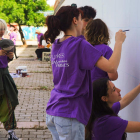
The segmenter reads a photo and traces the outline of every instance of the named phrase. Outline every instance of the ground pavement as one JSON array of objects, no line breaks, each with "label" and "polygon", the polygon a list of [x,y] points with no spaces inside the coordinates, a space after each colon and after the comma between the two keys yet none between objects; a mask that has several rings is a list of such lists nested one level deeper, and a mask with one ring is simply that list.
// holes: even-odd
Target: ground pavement
[{"label": "ground pavement", "polygon": [[[13,61],[9,63],[9,70],[12,74],[16,72],[16,67],[19,66],[27,66],[29,77],[26,77],[14,78],[14,80],[17,86],[19,93],[19,104],[16,108],[15,113],[17,124],[18,129],[16,131],[17,136],[21,138],[23,139],[21,140],[52,140],[52,136],[47,128],[45,121],[46,117],[45,108],[46,110],[46,105],[48,101],[50,96],[50,92],[53,87],[53,85],[52,78],[53,78],[51,69],[50,64],[49,62],[44,62],[37,60],[34,59],[36,58],[35,51],[36,47],[35,46],[32,46],[28,47],[17,47],[17,54],[19,57],[18,59],[14,59]],[[0,125],[0,140],[7,140],[7,132],[3,129],[3,125]]]}]

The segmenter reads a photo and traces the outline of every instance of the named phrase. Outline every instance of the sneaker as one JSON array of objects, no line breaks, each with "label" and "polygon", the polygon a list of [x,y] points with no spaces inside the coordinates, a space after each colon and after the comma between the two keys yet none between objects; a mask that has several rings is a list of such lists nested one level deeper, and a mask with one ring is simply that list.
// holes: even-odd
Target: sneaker
[{"label": "sneaker", "polygon": [[9,133],[8,132],[9,136],[8,140],[22,140],[20,139],[16,136],[14,131],[13,131]]}]

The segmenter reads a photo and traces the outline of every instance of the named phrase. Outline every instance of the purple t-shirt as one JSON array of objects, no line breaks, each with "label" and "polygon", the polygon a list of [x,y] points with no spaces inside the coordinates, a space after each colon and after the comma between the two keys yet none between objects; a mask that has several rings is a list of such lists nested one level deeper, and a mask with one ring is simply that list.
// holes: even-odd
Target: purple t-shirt
[{"label": "purple t-shirt", "polygon": [[[124,120],[119,117],[115,116],[106,115],[102,117],[97,119],[94,124],[93,133],[93,135],[92,140],[121,140],[122,138],[123,133],[124,133],[128,123],[128,121]],[[114,112],[114,113],[118,114],[118,113],[120,109],[120,102],[117,102],[113,104],[112,108]]]},{"label": "purple t-shirt", "polygon": [[89,119],[91,113],[92,101],[92,87],[91,76],[90,69],[91,71],[94,67],[94,66],[102,54],[91,45],[85,40],[77,37],[71,37],[60,43],[57,39],[52,46],[51,56],[53,75],[54,88],[51,92],[51,96],[49,102],[48,101],[46,112],[50,115],[64,117],[71,118],[75,118],[80,122],[86,125]]},{"label": "purple t-shirt", "polygon": [[[0,56],[0,68],[5,68],[9,65],[8,64],[7,56]],[[1,46],[0,49],[1,51]]]},{"label": "purple t-shirt", "polygon": [[40,44],[40,39],[43,34],[44,33],[41,33],[37,35],[37,39],[39,44]]},{"label": "purple t-shirt", "polygon": [[[92,82],[100,78],[109,78],[107,72],[104,71],[95,66],[93,70],[91,72],[91,76]],[[108,46],[104,44],[99,44],[101,45],[96,45],[94,46],[97,50],[101,52],[106,59],[109,59],[111,56],[113,52],[111,48]]]},{"label": "purple t-shirt", "polygon": [[[17,34],[15,32],[11,32],[13,33],[10,33],[10,41],[11,39],[14,43],[15,46],[16,42],[16,38]],[[14,37],[14,42],[13,40]]]},{"label": "purple t-shirt", "polygon": [[77,37],[84,39],[86,38],[82,35],[81,35]]}]

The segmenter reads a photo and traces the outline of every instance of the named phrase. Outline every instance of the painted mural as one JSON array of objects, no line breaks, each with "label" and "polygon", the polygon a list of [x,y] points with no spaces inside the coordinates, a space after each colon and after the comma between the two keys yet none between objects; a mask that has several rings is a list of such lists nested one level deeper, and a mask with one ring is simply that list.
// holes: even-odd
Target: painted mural
[{"label": "painted mural", "polygon": [[29,26],[31,27],[25,26],[23,26],[21,27],[25,38],[25,40],[36,40],[37,36],[37,34],[35,34],[36,29],[37,30],[40,30],[42,34],[43,33],[47,30],[47,27],[37,27]]}]

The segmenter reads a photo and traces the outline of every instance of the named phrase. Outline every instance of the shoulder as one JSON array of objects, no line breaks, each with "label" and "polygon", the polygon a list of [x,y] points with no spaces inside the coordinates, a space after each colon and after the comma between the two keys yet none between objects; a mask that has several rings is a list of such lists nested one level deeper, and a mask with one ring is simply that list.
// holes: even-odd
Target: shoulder
[{"label": "shoulder", "polygon": [[102,44],[97,45],[93,46],[99,51],[102,52],[103,56],[107,59],[109,59],[111,56],[113,52],[113,51],[108,45]]},{"label": "shoulder", "polygon": [[78,37],[72,37],[74,36],[71,37],[67,39],[62,42],[59,42],[59,39],[56,39],[53,44],[68,44],[73,45],[71,44],[75,45],[78,45],[84,42],[88,42],[83,39]]},{"label": "shoulder", "polygon": [[118,114],[120,110],[120,106],[121,108],[120,103],[121,102],[117,102],[113,104],[112,109],[116,115],[117,114]]},{"label": "shoulder", "polygon": [[119,128],[123,126],[126,128],[126,127],[128,123],[128,121],[127,120],[123,120],[123,119],[117,116],[106,115],[102,117],[97,120],[96,123],[97,127],[100,123],[100,125],[104,125],[109,126],[107,127],[113,129],[114,128],[115,129]]},{"label": "shoulder", "polygon": [[89,42],[84,39],[86,38],[78,37],[77,37],[80,42],[80,47],[87,48],[91,48],[96,49],[96,48],[92,46]]},{"label": "shoulder", "polygon": [[107,51],[111,50],[112,52],[112,50],[108,45],[104,44],[101,44],[93,46],[98,49],[107,50],[105,51],[109,50]]},{"label": "shoulder", "polygon": [[124,131],[126,127],[128,123],[128,121],[127,120],[123,120],[123,119],[117,116],[110,116],[107,120],[107,122],[108,126],[112,126],[114,129],[118,129],[122,127],[124,127]]}]

